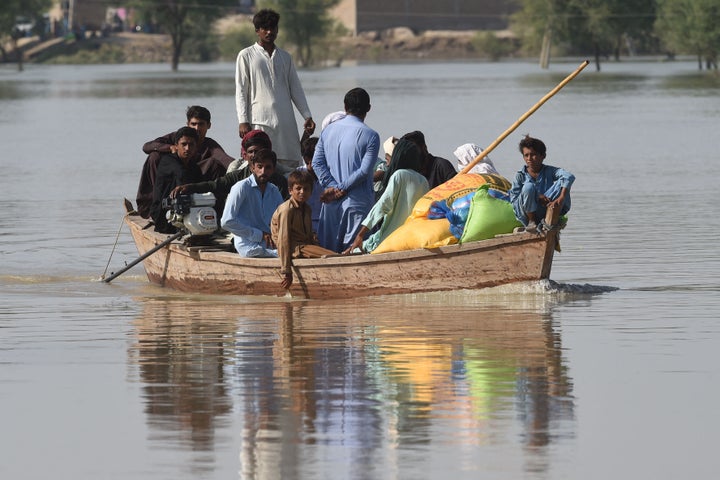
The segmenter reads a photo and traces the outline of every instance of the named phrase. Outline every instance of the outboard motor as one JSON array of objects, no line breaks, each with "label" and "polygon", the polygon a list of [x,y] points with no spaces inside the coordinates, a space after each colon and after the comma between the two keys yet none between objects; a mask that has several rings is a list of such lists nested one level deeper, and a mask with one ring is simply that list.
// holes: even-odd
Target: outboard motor
[{"label": "outboard motor", "polygon": [[167,198],[163,200],[163,208],[168,210],[166,213],[166,217],[169,223],[180,229],[185,230],[192,235],[209,235],[216,231],[218,227],[218,222],[217,215],[213,207],[216,201],[215,196],[211,193],[196,193],[194,194],[183,194],[179,195],[174,198]]}]

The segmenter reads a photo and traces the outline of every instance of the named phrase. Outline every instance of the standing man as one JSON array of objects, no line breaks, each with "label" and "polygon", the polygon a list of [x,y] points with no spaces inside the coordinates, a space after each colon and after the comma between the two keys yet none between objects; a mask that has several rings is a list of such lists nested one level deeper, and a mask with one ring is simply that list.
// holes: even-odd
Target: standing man
[{"label": "standing man", "polygon": [[221,227],[233,234],[233,243],[238,253],[244,257],[277,257],[277,250],[271,237],[270,223],[274,212],[283,202],[281,194],[275,185],[268,182],[275,169],[277,157],[273,151],[266,149],[262,149],[256,153],[250,161],[252,175],[234,184],[228,195],[221,219]]},{"label": "standing man", "polygon": [[240,51],[237,58],[235,79],[236,87],[235,95],[240,137],[255,129],[264,130],[270,137],[274,150],[278,157],[278,170],[285,175],[301,165],[300,143],[293,107],[293,103],[305,120],[303,129],[309,136],[315,131],[315,125],[305,95],[290,54],[274,45],[278,32],[279,14],[273,10],[262,9],[253,16],[253,22],[258,39],[256,43]]},{"label": "standing man", "polygon": [[374,203],[373,176],[380,146],[379,134],[364,124],[364,120],[371,107],[369,94],[363,88],[354,88],[345,94],[344,103],[347,116],[328,125],[322,132],[316,147],[312,162],[312,166],[324,191],[321,196],[322,205],[318,230],[318,237],[321,246],[339,253],[348,248],[356,237],[363,221]]}]

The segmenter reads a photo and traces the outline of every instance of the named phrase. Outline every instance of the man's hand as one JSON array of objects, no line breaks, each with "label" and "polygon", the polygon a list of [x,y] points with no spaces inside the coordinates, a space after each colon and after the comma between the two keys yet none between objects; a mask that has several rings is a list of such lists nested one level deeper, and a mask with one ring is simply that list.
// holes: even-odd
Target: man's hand
[{"label": "man's hand", "polygon": [[329,187],[320,195],[320,199],[322,203],[329,203],[339,199],[346,195],[347,192],[339,189],[335,187]]},{"label": "man's hand", "polygon": [[273,241],[271,234],[266,232],[263,232],[263,240],[268,248],[273,249],[277,248],[276,247]]},{"label": "man's hand", "polygon": [[553,208],[562,208],[567,190],[566,188],[562,188],[560,193],[559,195],[555,200],[551,201],[550,200],[546,198],[547,202],[548,203],[544,203],[548,209]]},{"label": "man's hand", "polygon": [[181,185],[174,188],[170,193],[170,198],[175,198],[179,195],[182,194],[187,193],[188,188],[188,184],[184,184],[186,185]]},{"label": "man's hand", "polygon": [[342,252],[343,255],[347,255],[352,254],[354,249],[358,248],[365,253],[362,248],[362,243],[363,245],[364,238],[369,231],[369,229],[364,225],[362,225],[359,230],[353,242],[347,249]]},{"label": "man's hand", "polygon": [[239,126],[239,135],[242,139],[251,129],[251,125],[248,123],[240,123]]},{"label": "man's hand", "polygon": [[308,136],[313,134],[315,130],[316,126],[315,122],[313,121],[312,117],[310,117],[304,121],[304,132],[308,134]]},{"label": "man's hand", "polygon": [[362,250],[363,239],[362,236],[358,235],[350,246],[341,253],[344,255],[348,255],[352,254],[354,249],[358,248]]}]

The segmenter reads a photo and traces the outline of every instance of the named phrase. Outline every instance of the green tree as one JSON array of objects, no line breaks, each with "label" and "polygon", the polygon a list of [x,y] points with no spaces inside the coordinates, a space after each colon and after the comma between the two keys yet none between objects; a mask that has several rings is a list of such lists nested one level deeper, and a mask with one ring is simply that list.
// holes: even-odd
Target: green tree
[{"label": "green tree", "polygon": [[170,35],[172,52],[171,59],[171,69],[177,72],[184,47],[187,43],[192,41],[199,46],[198,51],[201,56],[207,51],[208,46],[205,40],[208,36],[212,36],[212,30],[214,21],[228,13],[237,5],[237,0],[132,0],[131,4],[138,9],[142,17],[160,26],[162,30]]},{"label": "green tree", "polygon": [[699,69],[702,70],[704,59],[709,67],[718,69],[718,53],[720,49],[720,3],[716,0],[659,0],[658,18],[655,26],[659,36],[670,51],[682,53],[691,53],[697,56]]},{"label": "green tree", "polygon": [[613,5],[612,9],[613,15],[611,27],[614,38],[615,45],[613,50],[615,59],[619,61],[620,53],[625,43],[629,53],[633,53],[635,43],[645,44],[654,41],[654,25],[656,18],[656,0],[635,0],[631,1],[619,0],[613,0]]},{"label": "green tree", "polygon": [[[23,53],[18,44],[22,34],[15,28],[17,17],[22,16],[36,21],[41,19],[43,14],[47,12],[51,5],[51,0],[4,0],[0,9],[0,49],[2,49],[2,45],[9,41],[13,50],[16,54],[19,72],[23,70]],[[3,57],[7,57],[7,53],[3,48],[2,53]]]},{"label": "green tree", "polygon": [[262,8],[272,8],[281,13],[280,30],[285,32],[285,35],[289,42],[295,45],[297,49],[297,63],[301,66],[311,66],[314,62],[313,47],[322,39],[333,31],[335,21],[328,15],[328,9],[338,4],[340,0],[274,0],[260,3]]},{"label": "green tree", "polygon": [[562,44],[569,31],[570,17],[568,13],[570,0],[521,0],[522,8],[511,17],[511,29],[517,33],[521,39],[524,50],[529,54],[540,51],[541,66],[547,69],[552,44]]},{"label": "green tree", "polygon": [[225,32],[220,39],[218,46],[220,53],[220,57],[225,60],[236,60],[239,50],[254,43],[258,39],[251,21],[246,24],[236,27]]},{"label": "green tree", "polygon": [[569,24],[569,29],[565,37],[586,52],[591,51],[594,57],[597,72],[601,70],[601,57],[612,51],[615,35],[612,22],[613,18],[612,8],[615,2],[602,0],[572,0],[570,4],[569,14],[572,20]]},{"label": "green tree", "polygon": [[612,53],[619,59],[620,50],[623,43],[637,37],[645,37],[651,34],[655,13],[654,0],[522,0],[523,8],[513,19],[514,28],[521,26],[525,37],[537,44],[539,37],[543,39],[542,53],[546,56],[550,41],[564,43],[570,51],[594,54],[596,70],[600,70],[601,58]]},{"label": "green tree", "polygon": [[569,4],[570,10],[569,14],[573,20],[569,24],[570,28],[567,34],[566,38],[583,51],[592,52],[596,66],[596,71],[600,70],[601,58],[613,54],[617,61],[620,57],[620,52],[624,44],[631,44],[636,40],[643,40],[652,35],[655,18],[655,0],[570,0]]}]

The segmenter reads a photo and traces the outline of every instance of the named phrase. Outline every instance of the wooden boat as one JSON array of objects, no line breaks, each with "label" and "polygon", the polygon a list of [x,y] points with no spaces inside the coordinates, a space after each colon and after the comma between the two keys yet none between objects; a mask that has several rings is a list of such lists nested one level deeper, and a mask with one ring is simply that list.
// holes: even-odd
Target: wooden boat
[{"label": "wooden boat", "polygon": [[[544,234],[521,232],[498,236],[492,239],[434,248],[387,253],[329,257],[318,259],[294,259],[294,281],[289,293],[296,297],[318,299],[346,298],[379,295],[483,288],[516,282],[545,279],[549,277],[555,249],[558,244],[559,229],[555,228]],[[286,295],[280,285],[279,260],[266,258],[244,258],[235,253],[229,240],[205,246],[191,246],[177,239],[142,260],[150,282],[185,292],[250,295]],[[141,257],[168,240],[168,235],[154,232],[151,222],[131,211],[125,218]]]},{"label": "wooden boat", "polygon": [[[559,246],[558,211],[550,208],[544,222],[554,227],[543,233],[518,232],[485,240],[447,246],[388,253],[294,260],[294,281],[290,291],[292,295],[315,299],[339,299],[377,295],[482,288],[523,281],[549,279],[555,249]],[[141,257],[126,267],[130,268],[142,259],[149,281],[185,292],[251,295],[283,295],[278,259],[244,258],[232,251],[231,245],[190,246],[178,241],[170,242],[165,235],[154,232],[147,221],[136,214],[130,214],[131,204],[126,219]],[[584,61],[579,67],[556,86],[485,149],[459,173],[464,174],[485,157],[526,119],[584,69],[590,62]],[[123,271],[104,280],[109,281]]]}]

